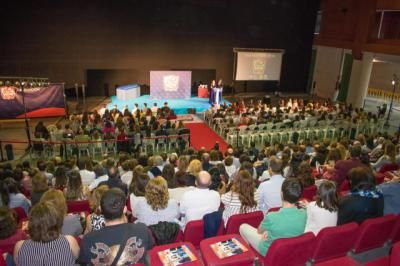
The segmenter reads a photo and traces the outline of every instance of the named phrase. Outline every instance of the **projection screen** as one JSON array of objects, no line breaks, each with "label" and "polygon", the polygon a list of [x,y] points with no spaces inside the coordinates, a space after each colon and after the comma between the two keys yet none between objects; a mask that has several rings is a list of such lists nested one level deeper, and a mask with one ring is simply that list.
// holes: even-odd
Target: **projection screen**
[{"label": "projection screen", "polygon": [[280,80],[283,50],[274,50],[272,51],[264,50],[251,51],[245,50],[241,51],[238,47],[235,51],[236,53],[236,71],[235,80],[240,81],[252,81],[250,80],[258,81],[256,80],[265,81],[278,81]]}]

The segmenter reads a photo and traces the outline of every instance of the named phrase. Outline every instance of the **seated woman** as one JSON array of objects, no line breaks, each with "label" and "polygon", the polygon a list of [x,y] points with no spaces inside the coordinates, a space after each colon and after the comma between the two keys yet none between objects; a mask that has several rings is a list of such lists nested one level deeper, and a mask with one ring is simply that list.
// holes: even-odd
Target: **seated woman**
[{"label": "seated woman", "polygon": [[320,230],[326,227],[336,226],[337,222],[338,201],[335,183],[331,181],[325,180],[319,184],[317,191],[316,201],[310,202],[307,206],[307,221],[306,225],[305,232],[313,232],[316,236]]},{"label": "seated woman", "polygon": [[242,237],[254,248],[262,255],[265,256],[274,239],[294,237],[303,234],[305,228],[307,216],[306,211],[297,207],[298,200],[300,199],[303,190],[300,181],[296,178],[286,178],[282,185],[281,192],[283,204],[282,208],[279,211],[267,213],[260,225],[257,229],[247,224],[242,224],[239,230]]},{"label": "seated woman", "polygon": [[195,186],[195,181],[198,175],[203,169],[202,170],[202,165],[200,161],[196,159],[193,159],[189,164],[187,168],[186,181],[187,186]]},{"label": "seated woman", "polygon": [[135,174],[135,170],[142,169],[138,171],[143,171],[143,167],[139,166],[137,166],[134,171],[133,176],[131,183],[129,187],[130,197],[130,204],[133,216],[136,217],[136,207],[139,200],[144,198],[145,192],[145,188],[150,179],[148,175],[142,172],[136,173]]},{"label": "seated woman", "polygon": [[48,184],[48,178],[43,174],[39,172],[32,178],[32,189],[31,198],[32,206],[39,202],[43,194],[49,189]]},{"label": "seated woman", "polygon": [[176,185],[175,187],[172,187],[168,189],[170,199],[175,199],[179,204],[184,194],[184,193],[191,190],[195,189],[195,187],[193,186],[187,186],[186,183],[186,173],[181,171],[179,171],[175,173],[174,178]]},{"label": "seated woman", "polygon": [[139,200],[136,206],[136,213],[137,221],[143,223],[147,225],[152,225],[156,224],[161,221],[172,222],[179,218],[179,209],[177,201],[169,198],[167,183],[163,177],[159,176],[158,177],[151,179],[146,186],[145,193],[145,199]]},{"label": "seated woman", "polygon": [[356,167],[351,170],[348,175],[350,180],[350,194],[340,200],[338,212],[338,220],[337,224],[340,225],[352,222],[356,222],[360,224],[365,220],[369,218],[374,218],[383,216],[384,204],[384,199],[382,193],[375,188],[375,178],[371,170],[365,167]]},{"label": "seated woman", "polygon": [[14,245],[19,241],[23,240],[28,238],[23,230],[17,228],[17,221],[14,212],[10,209],[6,207],[0,207],[0,250],[10,253],[12,255]]},{"label": "seated woman", "polygon": [[22,240],[17,243],[14,249],[14,258],[16,265],[74,265],[79,253],[79,246],[74,237],[61,235],[61,230],[63,222],[63,217],[54,205],[49,202],[40,202],[33,207],[30,213],[28,228],[30,239],[28,240]]},{"label": "seated woman", "polygon": [[76,201],[87,200],[90,193],[88,187],[82,184],[82,180],[79,171],[73,170],[66,175],[68,179],[66,188],[64,190],[64,194],[67,201]]},{"label": "seated woman", "polygon": [[102,196],[105,192],[109,190],[108,186],[104,185],[103,185],[96,188],[91,196],[90,201],[91,214],[86,218],[86,223],[85,234],[94,231],[102,229],[105,225],[105,221],[104,217],[101,213],[100,206],[100,201]]},{"label": "seated woman", "polygon": [[253,212],[258,210],[258,206],[259,196],[257,191],[255,187],[254,181],[252,177],[248,171],[241,170],[238,174],[234,181],[230,192],[226,193],[221,196],[221,201],[224,205],[225,208],[223,212],[223,219],[226,227],[228,221],[231,216],[237,214]]},{"label": "seated woman", "polygon": [[61,232],[63,235],[67,235],[78,236],[82,233],[83,229],[80,220],[80,214],[67,214],[67,206],[66,201],[63,194],[60,190],[51,189],[44,193],[41,199],[41,202],[49,202],[55,206],[57,210],[63,218],[63,222]]},{"label": "seated woman", "polygon": [[0,191],[2,204],[11,208],[15,208],[20,207],[24,210],[26,214],[28,214],[31,204],[29,200],[19,191],[17,182],[12,178],[6,178],[5,180],[1,182]]},{"label": "seated woman", "polygon": [[396,156],[396,148],[394,144],[390,141],[386,141],[384,145],[384,153],[375,163],[371,163],[371,167],[372,166],[374,170],[379,171],[383,165],[384,166],[386,164],[395,164],[397,163]]}]

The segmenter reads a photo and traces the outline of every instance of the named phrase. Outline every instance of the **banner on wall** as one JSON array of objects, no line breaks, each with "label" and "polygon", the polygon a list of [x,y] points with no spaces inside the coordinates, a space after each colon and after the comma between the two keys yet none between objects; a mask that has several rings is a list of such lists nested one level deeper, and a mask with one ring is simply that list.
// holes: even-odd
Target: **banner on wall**
[{"label": "banner on wall", "polygon": [[[27,116],[31,118],[36,117],[65,116],[65,108],[63,88],[63,84],[51,84],[46,87],[34,87],[24,88],[25,96],[25,103]],[[14,86],[0,86],[0,118],[24,118],[24,114],[25,110],[23,102],[23,96],[21,88]]]}]

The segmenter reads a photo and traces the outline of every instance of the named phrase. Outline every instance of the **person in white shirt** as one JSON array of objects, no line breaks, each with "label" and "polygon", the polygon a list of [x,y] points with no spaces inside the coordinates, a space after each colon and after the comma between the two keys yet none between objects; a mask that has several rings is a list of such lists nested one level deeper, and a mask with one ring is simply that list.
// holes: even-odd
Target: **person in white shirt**
[{"label": "person in white shirt", "polygon": [[208,189],[211,184],[211,177],[209,173],[205,171],[201,171],[198,176],[196,180],[196,186],[197,186],[194,190],[185,192],[180,203],[180,211],[183,216],[182,221],[183,227],[188,222],[194,220],[198,220],[202,219],[205,214],[211,213],[217,211],[220,205],[220,196],[218,192]]},{"label": "person in white shirt", "polygon": [[228,148],[226,154],[226,156],[232,156],[233,160],[233,164],[236,168],[236,169],[240,168],[241,164],[239,158],[235,157],[234,154],[234,150],[232,148]]},{"label": "person in white shirt", "polygon": [[[144,198],[145,194],[145,190],[146,186],[150,179],[147,174],[143,173],[135,173],[133,176],[132,181],[129,187],[130,197],[129,196],[131,211],[132,209],[132,214],[135,218],[137,215],[136,213],[137,209],[137,205],[141,200],[145,200]],[[137,170],[136,168],[135,171]]]},{"label": "person in white shirt", "polygon": [[103,116],[107,108],[106,104],[103,104],[101,108],[98,110],[98,115],[99,113],[100,117],[104,117]]},{"label": "person in white shirt", "polygon": [[269,168],[268,170],[270,175],[270,179],[261,183],[258,189],[258,193],[260,197],[259,207],[265,214],[269,209],[282,206],[281,191],[282,184],[285,178],[281,175],[282,161],[275,156],[271,156],[269,160]]},{"label": "person in white shirt", "polygon": [[107,176],[109,175],[105,174],[103,166],[99,164],[94,167],[94,172],[96,177],[97,178],[93,180],[88,187],[90,191],[92,191],[96,188],[97,188],[100,183],[104,181],[107,181],[109,177]]},{"label": "person in white shirt", "polygon": [[163,166],[164,166],[164,162],[162,158],[162,157],[157,155],[157,156],[154,157],[154,166],[146,173],[149,175],[150,179],[154,178],[162,174]]},{"label": "person in white shirt", "polygon": [[151,109],[153,116],[156,116],[158,112],[158,107],[156,102],[155,104],[154,102],[153,107],[151,107]]},{"label": "person in white shirt", "polygon": [[323,180],[318,187],[316,201],[310,202],[307,206],[307,220],[305,230],[305,232],[313,232],[316,236],[322,228],[336,226],[338,217],[338,200],[336,190],[336,186],[334,182],[326,180]]},{"label": "person in white shirt", "polygon": [[88,186],[95,180],[96,175],[92,168],[93,168],[90,158],[85,158],[87,159],[81,158],[80,158],[78,162],[79,173],[80,173],[82,181],[82,184]]},{"label": "person in white shirt", "polygon": [[187,180],[186,176],[187,177],[185,172],[180,171],[175,173],[174,178],[176,181],[176,186],[172,187],[168,189],[169,193],[169,197],[172,199],[174,199],[179,203],[180,203],[182,199],[184,194],[188,191],[194,190],[196,188],[193,186],[186,186]]},{"label": "person in white shirt", "polygon": [[169,198],[168,188],[166,180],[163,177],[159,176],[150,180],[147,184],[145,190],[145,195],[143,200],[139,200],[136,206],[136,213],[137,221],[146,224],[147,226],[156,224],[163,221],[168,222],[173,222],[178,220],[180,214],[177,201]]},{"label": "person in white shirt", "polygon": [[231,156],[229,156],[225,158],[224,163],[225,169],[229,177],[229,180],[233,180],[232,179],[237,170],[236,166],[234,165],[233,164],[233,157]]},{"label": "person in white shirt", "polygon": [[121,181],[123,182],[129,186],[130,185],[132,180],[133,174],[131,167],[131,164],[129,160],[128,160],[123,163],[122,162],[122,166]]}]

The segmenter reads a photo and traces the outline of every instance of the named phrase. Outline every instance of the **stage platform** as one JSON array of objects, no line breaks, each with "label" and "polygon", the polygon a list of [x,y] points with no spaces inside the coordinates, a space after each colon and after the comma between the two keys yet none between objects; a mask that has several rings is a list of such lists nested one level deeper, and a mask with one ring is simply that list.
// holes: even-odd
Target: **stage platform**
[{"label": "stage platform", "polygon": [[[144,95],[139,97],[132,100],[122,101],[123,100],[118,100],[116,96],[111,96],[111,103],[109,103],[107,107],[111,110],[115,104],[118,106],[118,109],[122,110],[126,104],[131,112],[133,108],[135,103],[137,103],[140,109],[142,108],[144,103],[147,103],[148,108],[152,107],[154,103],[157,103],[158,107],[162,107],[164,104],[164,102],[168,102],[169,107],[174,110],[175,113],[179,115],[188,113],[188,108],[195,108],[197,113],[201,113],[210,108],[209,99],[205,98],[192,97],[189,99],[163,99],[161,100],[153,99],[148,95]],[[230,102],[222,98],[222,102],[227,102],[225,103],[230,104]]]}]

